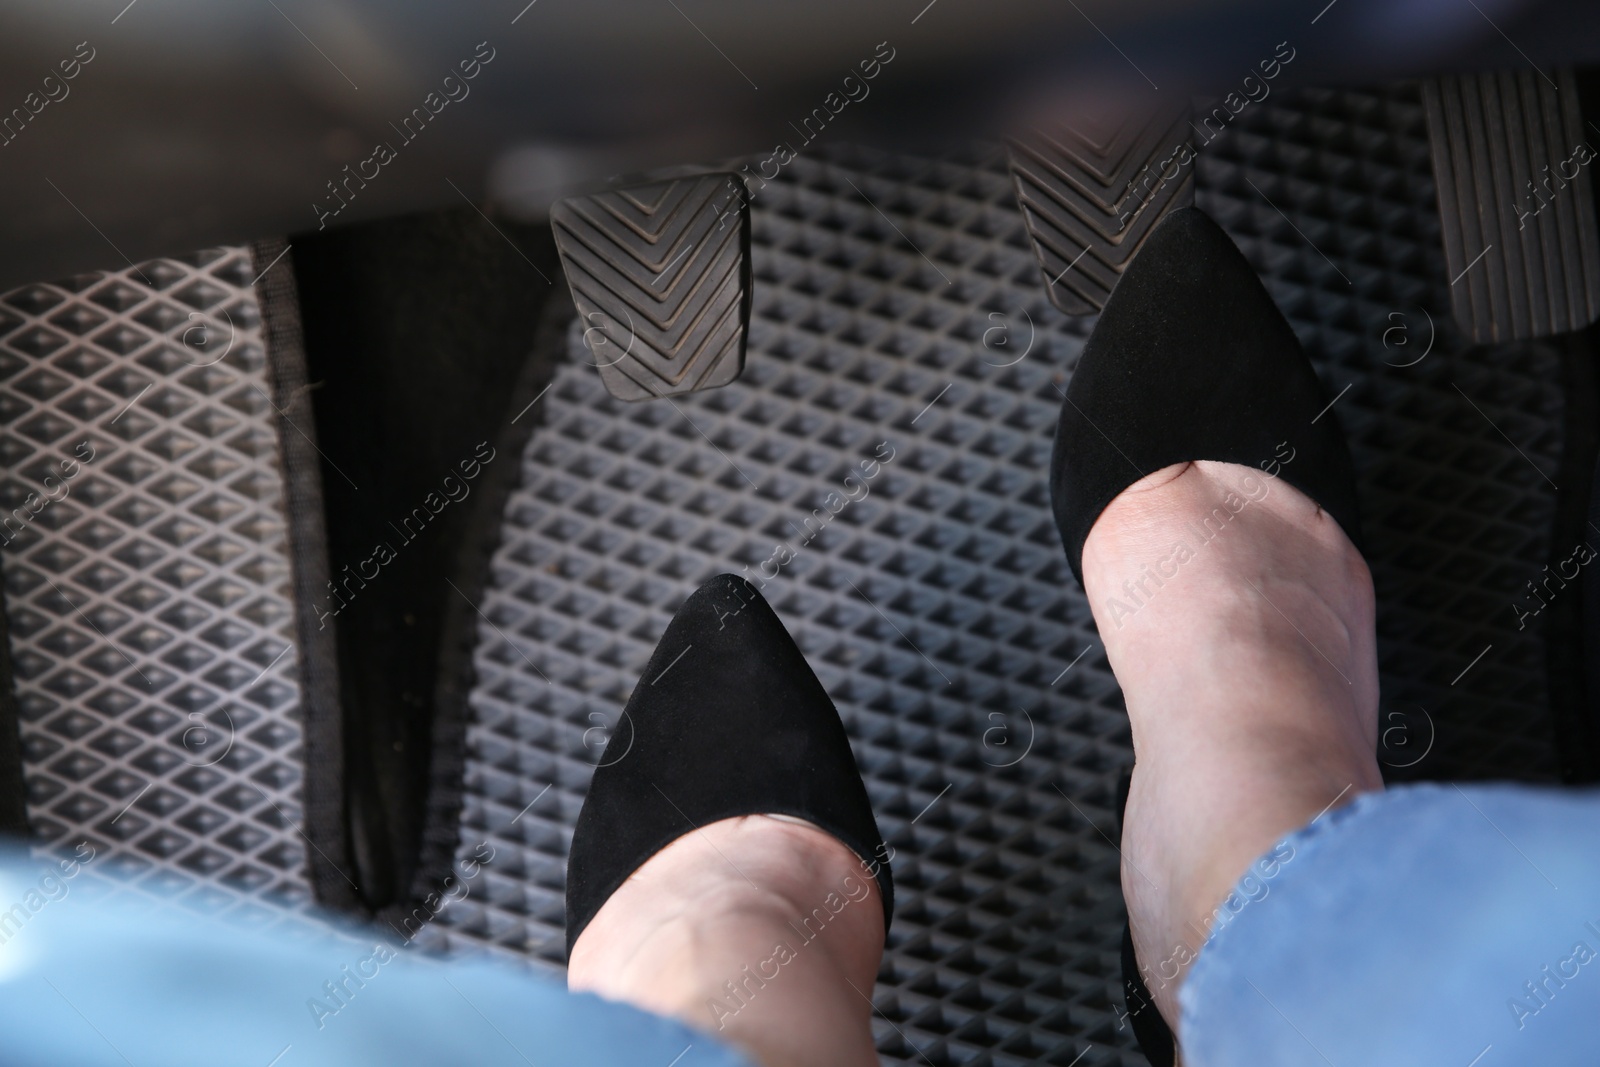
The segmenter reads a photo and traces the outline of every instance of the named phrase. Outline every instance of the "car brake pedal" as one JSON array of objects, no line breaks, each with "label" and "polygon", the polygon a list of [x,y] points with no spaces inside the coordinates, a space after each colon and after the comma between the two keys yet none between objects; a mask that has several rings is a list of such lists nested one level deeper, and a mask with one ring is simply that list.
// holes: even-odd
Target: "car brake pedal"
[{"label": "car brake pedal", "polygon": [[1156,224],[1170,211],[1194,203],[1194,149],[1189,140],[1188,107],[1184,106],[1038,128],[1008,142],[1009,161],[1018,200],[1054,306],[1068,315],[1088,315],[1101,311],[1115,284]]}]

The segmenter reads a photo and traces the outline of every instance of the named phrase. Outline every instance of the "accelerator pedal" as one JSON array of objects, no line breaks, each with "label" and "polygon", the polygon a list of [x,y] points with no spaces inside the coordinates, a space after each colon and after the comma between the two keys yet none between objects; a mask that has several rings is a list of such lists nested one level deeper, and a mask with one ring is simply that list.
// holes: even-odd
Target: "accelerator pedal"
[{"label": "accelerator pedal", "polygon": [[1584,329],[1600,317],[1600,233],[1597,228],[1591,163],[1600,140],[1587,136],[1573,72],[1561,69],[1548,80],[1541,72],[1523,71],[1442,77],[1423,86],[1453,314],[1474,344],[1526,340]]},{"label": "accelerator pedal", "polygon": [[1194,202],[1194,149],[1189,142],[1188,107],[1132,112],[1036,129],[1008,142],[1009,162],[1018,200],[1054,306],[1070,316],[1097,313],[1105,304],[1113,287],[1155,225],[1169,212]]},{"label": "accelerator pedal", "polygon": [[749,210],[745,186],[734,174],[714,173],[563,200],[551,211],[555,240],[584,330],[585,342],[609,392],[618,399],[632,401],[677,395],[726,385],[740,377],[744,365],[751,294]]}]

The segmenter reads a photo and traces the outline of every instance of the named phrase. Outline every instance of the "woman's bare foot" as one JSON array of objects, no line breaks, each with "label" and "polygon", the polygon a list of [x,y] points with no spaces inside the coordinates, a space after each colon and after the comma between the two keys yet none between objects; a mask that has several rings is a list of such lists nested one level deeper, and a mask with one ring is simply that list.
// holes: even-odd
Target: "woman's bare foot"
[{"label": "woman's bare foot", "polygon": [[758,815],[721,820],[677,839],[642,865],[607,901],[574,944],[568,971],[568,985],[678,1019],[746,1050],[766,1067],[874,1067],[878,1062],[870,1029],[871,997],[884,942],[883,909],[875,877],[843,843],[810,824],[782,817]]},{"label": "woman's bare foot", "polygon": [[[1372,581],[1365,563],[1337,523],[1305,496],[1278,478],[1235,464],[1200,462],[1165,468],[1130,486],[1107,507],[1085,542],[1082,567],[1086,591],[1109,658],[1126,698],[1137,759],[1124,822],[1122,880],[1143,977],[1176,1034],[1177,990],[1236,883],[1255,865],[1252,899],[1267,894],[1287,854],[1256,862],[1283,836],[1360,793],[1383,788],[1375,756],[1378,694]],[[1234,912],[1250,903],[1241,897],[1228,902]]]}]

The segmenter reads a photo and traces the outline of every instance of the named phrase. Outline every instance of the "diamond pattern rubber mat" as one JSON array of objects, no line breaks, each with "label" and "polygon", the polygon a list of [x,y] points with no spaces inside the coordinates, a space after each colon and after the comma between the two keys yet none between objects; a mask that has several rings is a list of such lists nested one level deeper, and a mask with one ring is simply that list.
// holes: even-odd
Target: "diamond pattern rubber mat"
[{"label": "diamond pattern rubber mat", "polygon": [[[874,1026],[884,1062],[991,1064],[1142,1063],[1121,1013],[1118,956],[1122,919],[1114,823],[1117,779],[1132,757],[1119,694],[1049,517],[1045,475],[1056,411],[1085,330],[1048,306],[999,147],[944,160],[841,151],[800,158],[753,201],[754,304],[747,374],[726,388],[669,402],[627,405],[608,397],[576,326],[523,461],[523,484],[508,508],[476,654],[461,858],[496,849],[477,886],[427,931],[437,944],[561,965],[563,860],[592,766],[669,614],[699,581],[721,570],[753,574],[781,542],[796,552],[764,589],[841,709],[895,860],[898,908],[876,994]],[[1553,766],[1540,644],[1506,606],[1544,561],[1562,416],[1556,353],[1550,348],[1467,349],[1452,332],[1423,112],[1415,91],[1301,93],[1250,109],[1200,154],[1198,199],[1246,248],[1311,351],[1354,446],[1380,603],[1380,648],[1388,761],[1399,776],[1551,778]],[[827,494],[883,441],[895,451],[866,497],[830,514]]]},{"label": "diamond pattern rubber mat", "polygon": [[95,870],[131,878],[136,888],[209,910],[271,914],[298,908],[308,899],[299,817],[300,741],[280,476],[249,250],[227,247],[0,295],[0,548],[16,676],[30,823],[38,846],[68,850],[86,839],[96,851]]},{"label": "diamond pattern rubber mat", "polygon": [[[498,852],[472,895],[440,916],[454,933],[560,964],[563,856],[592,766],[639,670],[672,612],[700,580],[722,570],[755,574],[782,542],[798,553],[764,589],[834,699],[851,732],[882,829],[893,848],[898,907],[878,1000],[881,1045],[888,1060],[969,1058],[993,1050],[996,1062],[1067,1062],[1092,1045],[1083,1063],[1139,1062],[1126,1023],[1118,1030],[1121,903],[1111,831],[1118,775],[1131,759],[1126,721],[1049,515],[1044,482],[1062,375],[1082,343],[1046,300],[1000,150],[946,162],[880,156],[803,160],[755,199],[752,239],[756,293],[746,374],[731,386],[671,402],[625,405],[608,396],[574,327],[571,362],[556,371],[495,558],[478,654],[462,843],[490,840]],[[831,515],[826,501],[860,460],[890,455],[864,498]],[[904,243],[879,209],[931,258]]]}]

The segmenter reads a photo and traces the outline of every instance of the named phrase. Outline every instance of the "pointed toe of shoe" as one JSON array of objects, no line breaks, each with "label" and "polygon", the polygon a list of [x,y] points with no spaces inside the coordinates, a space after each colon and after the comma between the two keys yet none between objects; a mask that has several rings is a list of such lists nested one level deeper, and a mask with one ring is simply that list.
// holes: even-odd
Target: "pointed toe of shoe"
[{"label": "pointed toe of shoe", "polygon": [[1159,224],[1117,285],[1086,344],[1067,391],[1058,425],[1052,460],[1051,491],[1053,509],[1074,574],[1081,580],[1081,549],[1096,519],[1117,494],[1147,474],[1185,461],[1212,460],[1245,465],[1284,479],[1329,511],[1359,548],[1359,518],[1349,452],[1335,418],[1319,418],[1328,400],[1291,327],[1236,244],[1209,216],[1195,207],[1175,211]]},{"label": "pointed toe of shoe", "polygon": [[567,874],[568,950],[598,909],[633,871],[668,843],[706,824],[741,815],[780,814],[803,819],[833,835],[854,851],[881,886],[887,925],[893,891],[882,841],[842,723],[830,699],[775,613],[751,583],[724,573],[700,586],[675,614],[640,677],[597,766],[574,833]]}]

